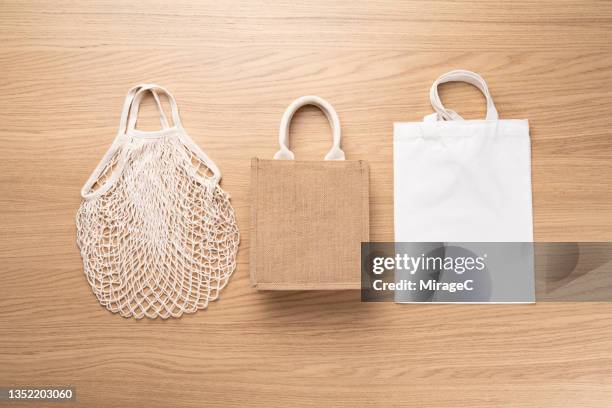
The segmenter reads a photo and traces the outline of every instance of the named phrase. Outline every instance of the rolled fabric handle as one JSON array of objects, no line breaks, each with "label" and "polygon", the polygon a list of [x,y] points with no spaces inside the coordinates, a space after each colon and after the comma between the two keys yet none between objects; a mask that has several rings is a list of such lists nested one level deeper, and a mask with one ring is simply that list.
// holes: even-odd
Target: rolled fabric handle
[{"label": "rolled fabric handle", "polygon": [[447,109],[443,106],[438,93],[438,85],[449,82],[466,82],[478,88],[484,95],[486,99],[487,107],[486,120],[498,120],[499,117],[492,98],[485,81],[481,76],[473,72],[465,70],[454,70],[442,75],[434,81],[430,90],[430,98],[431,104],[437,114],[439,119],[446,120],[463,120],[463,118],[453,110]]},{"label": "rolled fabric handle", "polygon": [[341,137],[341,131],[339,118],[335,110],[329,102],[317,96],[309,95],[311,96],[302,96],[291,103],[284,113],[281,121],[279,133],[279,142],[280,150],[274,155],[274,159],[281,160],[293,160],[295,157],[294,153],[288,148],[288,137],[290,124],[295,112],[304,106],[309,105],[317,106],[324,113],[328,120],[332,129],[332,147],[326,155],[324,160],[345,160],[345,155],[340,147]]}]

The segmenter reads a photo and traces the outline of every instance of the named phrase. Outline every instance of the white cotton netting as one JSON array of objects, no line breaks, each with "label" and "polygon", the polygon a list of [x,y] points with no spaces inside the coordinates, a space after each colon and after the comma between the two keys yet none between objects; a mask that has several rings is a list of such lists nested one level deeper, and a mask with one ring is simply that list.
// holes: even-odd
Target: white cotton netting
[{"label": "white cotton netting", "polygon": [[192,313],[207,306],[210,301],[217,299],[219,292],[227,283],[236,266],[236,258],[239,242],[239,234],[228,194],[223,191],[208,167],[196,154],[183,143],[178,132],[165,133],[162,137],[130,137],[109,160],[89,192],[94,191],[111,179],[112,186],[97,197],[83,200],[77,214],[77,242],[82,254],[85,274],[99,302],[109,310],[125,317],[179,317],[184,313]]}]

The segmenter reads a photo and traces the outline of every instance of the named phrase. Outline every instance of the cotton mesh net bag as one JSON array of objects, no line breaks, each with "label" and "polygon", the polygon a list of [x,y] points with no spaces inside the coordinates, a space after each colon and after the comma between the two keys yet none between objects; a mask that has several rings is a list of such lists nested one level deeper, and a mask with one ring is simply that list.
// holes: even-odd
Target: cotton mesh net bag
[{"label": "cotton mesh net bag", "polygon": [[[209,302],[216,299],[235,269],[239,238],[234,212],[227,193],[219,186],[220,171],[211,159],[195,144],[182,127],[175,99],[165,88],[151,84],[135,86],[129,91],[124,104],[118,133],[112,145],[81,190],[83,200],[76,217],[77,241],[83,260],[85,274],[99,302],[109,310],[122,316],[139,318],[174,317],[206,308]],[[141,99],[150,91],[159,110],[162,130],[152,132],[135,129]],[[161,105],[159,95],[165,95],[170,103],[173,123],[171,127]]]}]

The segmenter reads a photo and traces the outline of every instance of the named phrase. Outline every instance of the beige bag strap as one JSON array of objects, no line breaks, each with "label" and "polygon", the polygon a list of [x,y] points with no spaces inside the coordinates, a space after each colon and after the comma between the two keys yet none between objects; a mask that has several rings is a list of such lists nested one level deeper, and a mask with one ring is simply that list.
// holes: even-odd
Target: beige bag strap
[{"label": "beige bag strap", "polygon": [[122,110],[118,132],[118,134],[125,134],[127,130],[126,126],[128,125],[129,114],[134,101],[135,97],[140,90],[144,89],[150,89],[156,104],[160,113],[160,122],[164,129],[168,127],[168,122],[161,105],[161,102],[158,96],[156,91],[152,87],[155,85],[151,84],[142,84],[132,87],[126,96]]},{"label": "beige bag strap", "polygon": [[[155,84],[140,84],[130,89],[127,94],[123,105],[118,132],[116,137],[112,144],[81,189],[81,196],[86,200],[91,200],[105,193],[115,183],[122,171],[127,159],[127,149],[121,152],[115,167],[110,175],[101,186],[94,191],[91,190],[100,176],[110,163],[113,158],[129,138],[128,134],[134,133],[140,106],[142,99],[147,92],[151,92],[159,111],[161,124],[164,130],[171,129],[157,93],[165,94],[170,102],[173,126],[180,130],[178,137],[213,173],[210,182],[217,183],[221,177],[221,173],[217,166],[199,146],[183,130],[176,101],[173,95],[165,88]],[[194,172],[195,176],[206,182],[206,179]]]},{"label": "beige bag strap", "polygon": [[[129,115],[135,97],[138,92],[145,88],[150,89],[154,84],[141,84],[133,87],[129,90],[125,98],[121,113],[120,122],[116,136],[111,146],[96,167],[81,189],[81,195],[83,199],[90,200],[102,194],[110,188],[120,173],[115,171],[107,181],[95,191],[91,191],[91,189],[117,152],[126,140],[127,127]],[[159,98],[154,90],[151,90],[160,113],[160,120],[163,127],[168,125],[168,123],[163,111]],[[119,167],[123,166],[126,157],[122,156],[119,161]]]},{"label": "beige bag strap", "polygon": [[150,91],[155,101],[160,115],[160,119],[163,129],[169,129],[170,127],[158,96],[159,92],[166,95],[170,104],[173,124],[174,127],[182,127],[176,101],[173,95],[165,88],[155,84],[143,84],[137,90],[134,96],[131,105],[128,109],[129,121],[127,125],[127,132],[134,132],[138,116],[139,110],[141,102],[146,93]]},{"label": "beige bag strap", "polygon": [[473,72],[465,70],[454,70],[442,75],[434,81],[430,90],[430,97],[431,105],[437,113],[426,117],[425,121],[436,120],[464,120],[461,116],[451,109],[446,109],[441,102],[438,92],[438,85],[449,82],[466,82],[478,88],[485,96],[487,104],[487,109],[486,120],[498,120],[498,113],[496,109],[486,83],[484,79],[479,75]]},{"label": "beige bag strap", "polygon": [[335,110],[329,102],[317,96],[302,96],[291,103],[284,113],[280,123],[279,140],[280,150],[274,155],[274,159],[283,160],[292,160],[295,158],[294,154],[288,147],[288,136],[290,124],[295,112],[305,105],[312,105],[320,108],[327,118],[332,129],[333,138],[332,147],[326,155],[324,160],[345,160],[345,155],[340,147],[341,137],[341,131],[339,118]]}]

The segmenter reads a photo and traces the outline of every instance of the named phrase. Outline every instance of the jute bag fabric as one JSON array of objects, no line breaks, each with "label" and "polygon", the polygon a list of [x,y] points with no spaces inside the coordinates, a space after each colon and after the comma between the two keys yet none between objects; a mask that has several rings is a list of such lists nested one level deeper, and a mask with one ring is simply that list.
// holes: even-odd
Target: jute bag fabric
[{"label": "jute bag fabric", "polygon": [[[281,121],[279,137],[280,149],[271,161],[253,157],[251,169],[251,239],[250,266],[252,283],[260,290],[291,290],[356,289],[360,288],[360,244],[369,238],[369,171],[366,161],[347,161],[340,147],[341,134],[338,116],[332,106],[324,100],[315,96],[305,96],[294,101],[287,109]],[[318,106],[327,116],[333,131],[333,144],[324,161],[296,161],[287,144],[290,122],[295,112],[304,105]]]},{"label": "jute bag fabric", "polygon": [[[430,101],[436,113],[427,116],[423,122],[394,123],[394,136],[395,240],[399,242],[529,242],[533,241],[531,170],[531,152],[528,120],[519,119],[500,119],[485,81],[481,76],[469,71],[457,70],[443,75],[436,80],[430,89]],[[455,112],[444,107],[438,95],[438,85],[450,81],[466,82],[477,87],[486,97],[487,113],[485,120],[465,120]]]},{"label": "jute bag fabric", "polygon": [[[209,301],[215,300],[235,269],[239,235],[229,196],[219,185],[221,174],[217,166],[193,141],[182,126],[175,98],[165,89],[152,83],[133,87],[126,97],[117,135],[112,145],[81,190],[83,200],[76,217],[78,245],[81,251],[85,275],[99,302],[109,310],[125,317],[178,317],[207,307]],[[135,129],[141,99],[148,93],[152,94],[159,110],[163,130],[146,132]],[[162,108],[158,94],[165,95],[170,102],[173,126],[169,122]]]}]

